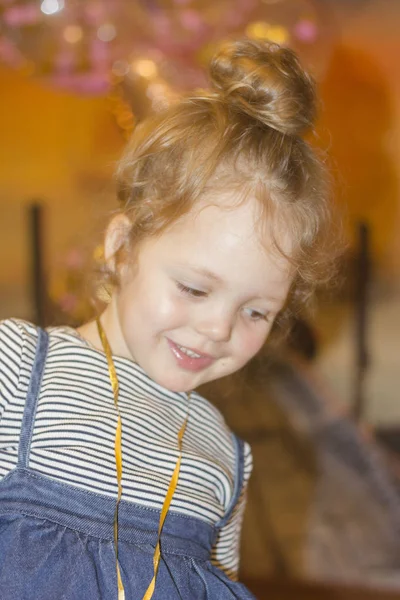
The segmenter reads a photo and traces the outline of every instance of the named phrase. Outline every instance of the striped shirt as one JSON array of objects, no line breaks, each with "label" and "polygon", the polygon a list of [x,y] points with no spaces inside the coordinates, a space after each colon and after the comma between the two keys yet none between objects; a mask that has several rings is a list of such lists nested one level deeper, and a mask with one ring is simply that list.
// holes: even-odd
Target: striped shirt
[{"label": "striped shirt", "polygon": [[[123,423],[123,498],[139,505],[161,509],[178,456],[177,434],[187,414],[189,418],[183,442],[182,462],[178,486],[169,509],[213,524],[220,520],[229,506],[235,490],[236,462],[235,445],[232,434],[217,409],[197,393],[191,393],[190,405],[186,394],[168,391],[150,379],[137,363],[123,357],[114,357],[119,383],[119,406]],[[113,497],[117,497],[117,484],[115,472],[114,441],[117,416],[114,404],[105,354],[93,347],[70,327],[49,328],[49,349],[38,402],[30,452],[29,467],[46,476],[77,487]],[[24,408],[37,342],[36,326],[21,320],[10,319],[0,322],[0,480],[17,465],[19,438]],[[213,550],[212,561],[235,580],[238,570],[240,532],[244,510],[246,489],[252,464],[250,448],[246,443],[244,485],[238,502],[227,524],[222,527]]]}]

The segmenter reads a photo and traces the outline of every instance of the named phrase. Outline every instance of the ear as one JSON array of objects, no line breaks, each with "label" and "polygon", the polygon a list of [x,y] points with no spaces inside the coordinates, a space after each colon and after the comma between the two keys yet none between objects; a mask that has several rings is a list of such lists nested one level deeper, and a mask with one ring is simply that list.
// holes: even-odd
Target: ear
[{"label": "ear", "polygon": [[119,214],[112,218],[107,227],[104,242],[104,256],[106,263],[111,270],[115,271],[115,256],[116,254],[128,239],[129,232],[131,228],[131,223],[128,217],[123,214]]}]

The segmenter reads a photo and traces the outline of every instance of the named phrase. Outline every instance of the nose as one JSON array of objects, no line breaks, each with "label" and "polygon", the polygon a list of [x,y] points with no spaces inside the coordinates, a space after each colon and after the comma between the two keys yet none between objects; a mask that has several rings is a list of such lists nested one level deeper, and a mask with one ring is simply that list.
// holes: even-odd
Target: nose
[{"label": "nose", "polygon": [[203,336],[215,342],[225,342],[229,341],[232,333],[233,325],[233,320],[232,316],[225,314],[226,315],[216,314],[215,315],[209,314],[199,319],[196,324],[196,331]]}]

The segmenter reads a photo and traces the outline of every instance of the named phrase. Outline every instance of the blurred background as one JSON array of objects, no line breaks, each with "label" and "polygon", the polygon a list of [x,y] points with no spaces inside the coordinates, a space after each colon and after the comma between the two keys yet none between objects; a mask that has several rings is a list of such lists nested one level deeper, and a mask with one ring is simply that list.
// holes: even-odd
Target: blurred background
[{"label": "blurred background", "polygon": [[0,318],[18,317],[42,323],[79,323],[89,314],[83,293],[87,264],[97,259],[104,224],[116,206],[113,176],[115,165],[136,122],[175,101],[182,93],[208,84],[203,70],[219,41],[234,36],[268,39],[294,48],[318,82],[322,106],[315,143],[327,154],[334,180],[335,198],[344,213],[349,246],[341,267],[340,284],[333,293],[320,295],[315,311],[294,323],[291,335],[279,357],[266,355],[249,365],[241,381],[225,381],[206,390],[235,430],[252,444],[255,463],[243,533],[242,576],[261,598],[362,597],[400,597],[400,498],[399,494],[400,412],[398,393],[400,386],[400,0],[0,0]]}]

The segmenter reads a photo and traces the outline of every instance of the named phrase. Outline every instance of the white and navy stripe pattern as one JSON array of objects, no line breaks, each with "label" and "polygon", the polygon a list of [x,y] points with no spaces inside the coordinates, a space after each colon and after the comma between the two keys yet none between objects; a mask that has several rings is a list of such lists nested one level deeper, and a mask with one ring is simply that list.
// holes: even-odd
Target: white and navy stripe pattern
[{"label": "white and navy stripe pattern", "polygon": [[[105,354],[90,346],[71,327],[50,328],[50,345],[37,408],[30,453],[29,467],[44,475],[71,485],[115,497],[117,493],[114,453],[116,416]],[[114,357],[120,386],[119,404],[123,422],[123,498],[141,505],[161,509],[178,454],[177,434],[188,410],[187,394],[170,392],[152,381],[136,363],[120,357]],[[198,394],[193,393],[190,403],[189,420],[183,443],[183,456],[179,482],[170,509],[215,524],[222,518],[232,499],[236,468],[235,445],[230,432],[218,410]],[[0,479],[16,467],[23,410],[37,343],[37,328],[30,323],[10,319],[0,323]],[[245,501],[245,489],[251,470],[251,452],[245,445],[245,482],[240,499],[228,523],[221,529],[212,559],[232,577],[237,575],[240,531]]]}]

